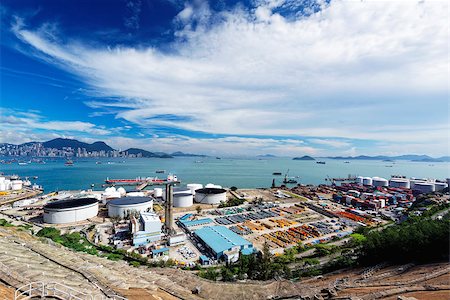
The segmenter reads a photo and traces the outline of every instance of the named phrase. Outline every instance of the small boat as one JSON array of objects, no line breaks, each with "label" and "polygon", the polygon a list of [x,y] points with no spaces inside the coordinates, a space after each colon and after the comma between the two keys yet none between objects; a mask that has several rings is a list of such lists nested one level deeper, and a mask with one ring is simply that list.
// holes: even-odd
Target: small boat
[{"label": "small boat", "polygon": [[291,178],[287,178],[285,177],[283,181],[283,183],[288,184],[296,184],[297,182],[297,180]]},{"label": "small boat", "polygon": [[221,159],[221,157],[216,157],[216,159]]},{"label": "small boat", "polygon": [[96,161],[96,164],[102,164],[102,162],[100,161]]},{"label": "small boat", "polygon": [[74,164],[72,160],[67,160],[65,163],[66,166],[73,166]]},{"label": "small boat", "polygon": [[25,162],[18,162],[18,165],[26,165],[29,163]]},{"label": "small boat", "polygon": [[351,163],[348,161],[344,161],[344,163],[349,164],[347,163]]},{"label": "small boat", "polygon": [[273,172],[272,175],[282,175],[282,173],[280,172]]},{"label": "small boat", "polygon": [[316,161],[316,164],[326,164],[326,162],[324,161]]},{"label": "small boat", "polygon": [[166,172],[166,170],[156,170],[155,173],[157,173],[162,174]]}]

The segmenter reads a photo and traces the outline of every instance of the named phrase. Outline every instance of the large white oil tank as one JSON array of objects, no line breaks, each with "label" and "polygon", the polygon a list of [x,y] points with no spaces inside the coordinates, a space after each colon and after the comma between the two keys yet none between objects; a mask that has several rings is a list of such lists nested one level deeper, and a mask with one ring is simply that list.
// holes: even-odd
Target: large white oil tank
[{"label": "large white oil tank", "polygon": [[145,197],[145,193],[143,192],[129,192],[125,195],[128,197]]},{"label": "large white oil tank", "polygon": [[212,184],[213,183],[209,183],[205,185],[205,188],[214,188],[221,189],[222,187],[223,186]]},{"label": "large white oil tank", "polygon": [[[173,195],[181,193],[191,193],[191,190],[189,188],[185,187],[174,187],[173,190]],[[165,192],[162,196],[163,200],[165,200],[165,195],[166,197]]]},{"label": "large white oil tank", "polygon": [[391,187],[398,188],[410,188],[410,183],[408,179],[400,178],[391,178],[389,182],[389,186]]},{"label": "large white oil tank", "polygon": [[384,178],[378,177],[373,177],[372,180],[372,185],[375,187],[387,187],[388,185],[388,180]]},{"label": "large white oil tank", "polygon": [[10,190],[12,188],[11,183],[12,182],[8,179],[5,179],[4,181],[5,185],[5,189],[8,190]]},{"label": "large white oil tank", "polygon": [[126,191],[123,187],[119,187],[117,190],[121,196],[125,196],[126,195]]},{"label": "large white oil tank", "polygon": [[189,207],[193,205],[193,195],[190,193],[177,193],[173,195],[173,207]]},{"label": "large white oil tank", "polygon": [[0,182],[0,191],[5,191],[6,189],[6,185],[4,181],[2,182]]},{"label": "large white oil tank", "polygon": [[447,186],[447,184],[443,182],[436,182],[434,183],[435,187],[435,191],[440,191],[444,190]]},{"label": "large white oil tank", "polygon": [[424,193],[430,193],[435,191],[435,187],[434,183],[430,182],[416,182],[414,185],[414,190],[416,190],[420,191]]},{"label": "large white oil tank", "polygon": [[411,179],[410,182],[410,188],[413,189],[414,189],[416,183],[425,183],[425,181],[416,179]]},{"label": "large white oil tank", "polygon": [[4,176],[0,176],[0,182],[4,182],[6,178]]},{"label": "large white oil tank", "polygon": [[163,189],[161,188],[154,188],[153,196],[156,198],[162,198],[163,196]]},{"label": "large white oil tank", "polygon": [[202,184],[193,183],[189,183],[191,184],[187,184],[187,188],[188,188],[191,190],[191,194],[194,195],[195,195],[195,191],[204,187],[203,186]]},{"label": "large white oil tank", "polygon": [[363,180],[363,185],[371,186],[372,184],[372,178],[370,177],[364,177]]},{"label": "large white oil tank", "polygon": [[23,181],[21,180],[13,180],[11,183],[11,189],[17,191],[17,190],[21,190],[23,187]]},{"label": "large white oil tank", "polygon": [[363,177],[362,176],[358,176],[356,179],[356,183],[362,185],[363,183]]},{"label": "large white oil tank", "polygon": [[200,189],[196,190],[195,200],[197,203],[214,204],[218,204],[221,202],[225,202],[226,200],[226,190],[221,188],[202,188],[204,189]]}]

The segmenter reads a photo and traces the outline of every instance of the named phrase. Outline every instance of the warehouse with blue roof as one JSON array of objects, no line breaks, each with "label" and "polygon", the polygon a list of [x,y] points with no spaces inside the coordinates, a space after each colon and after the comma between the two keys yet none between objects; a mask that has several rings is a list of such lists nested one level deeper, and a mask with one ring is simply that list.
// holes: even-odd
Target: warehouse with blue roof
[{"label": "warehouse with blue roof", "polygon": [[195,230],[195,234],[198,239],[216,260],[222,259],[228,262],[233,262],[238,260],[240,251],[244,254],[251,254],[254,250],[252,243],[251,243],[234,232],[223,226],[205,226],[205,227]]}]

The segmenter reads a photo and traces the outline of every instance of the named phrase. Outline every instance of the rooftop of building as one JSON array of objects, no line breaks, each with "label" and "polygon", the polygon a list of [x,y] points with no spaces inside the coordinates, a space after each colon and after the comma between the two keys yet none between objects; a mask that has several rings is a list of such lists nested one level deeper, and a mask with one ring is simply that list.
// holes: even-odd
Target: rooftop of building
[{"label": "rooftop of building", "polygon": [[252,244],[248,241],[243,238],[229,229],[223,226],[206,226],[195,231],[195,234],[201,239],[216,253],[220,253],[229,249],[236,246],[252,246]]},{"label": "rooftop of building", "polygon": [[213,222],[214,221],[210,218],[202,218],[204,219],[190,220],[181,220],[180,218],[180,222],[186,227],[189,227],[201,225],[205,225]]},{"label": "rooftop of building", "polygon": [[152,212],[141,212],[141,217],[144,222],[159,221],[160,221],[159,216],[156,214]]}]

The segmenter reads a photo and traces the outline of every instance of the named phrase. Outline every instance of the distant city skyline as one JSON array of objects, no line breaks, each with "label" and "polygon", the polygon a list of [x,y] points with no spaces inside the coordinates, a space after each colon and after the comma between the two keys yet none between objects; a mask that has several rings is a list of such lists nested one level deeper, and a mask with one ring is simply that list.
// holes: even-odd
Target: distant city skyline
[{"label": "distant city skyline", "polygon": [[44,141],[59,137],[73,138],[86,142],[103,141],[116,149],[138,148],[169,153],[176,151],[209,154],[273,154],[283,156],[333,156],[423,154],[437,157],[449,154],[450,130],[449,116],[448,5],[447,1],[276,1],[222,1],[215,3],[200,0],[188,1],[68,1],[63,5],[56,1],[5,0],[0,7],[1,20],[0,57],[0,143],[18,144],[31,141]]}]

